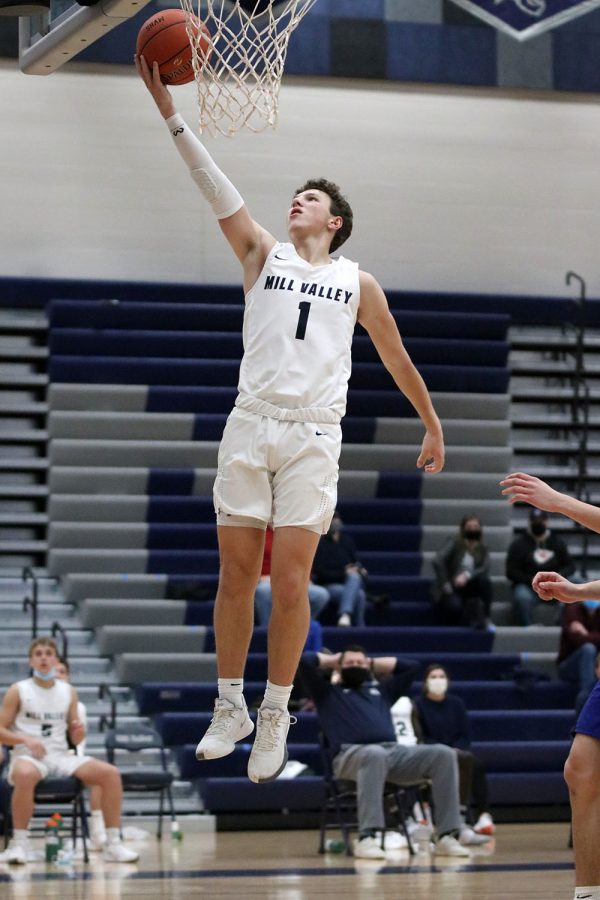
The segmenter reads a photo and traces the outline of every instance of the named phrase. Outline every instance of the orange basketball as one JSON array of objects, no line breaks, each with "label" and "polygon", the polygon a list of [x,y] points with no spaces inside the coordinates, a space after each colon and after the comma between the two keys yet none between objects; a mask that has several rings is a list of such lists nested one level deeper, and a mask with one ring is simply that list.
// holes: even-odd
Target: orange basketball
[{"label": "orange basketball", "polygon": [[[192,46],[186,27],[187,16],[180,7],[179,9],[168,9],[158,12],[144,22],[139,31],[136,44],[136,55],[143,56],[151,69],[154,61],[158,62],[161,79],[165,84],[173,86],[188,83],[194,80],[194,72],[192,62]],[[198,47],[200,59],[206,59],[210,52],[210,34],[205,25],[195,16],[190,16],[190,24],[196,36],[202,31]]]}]

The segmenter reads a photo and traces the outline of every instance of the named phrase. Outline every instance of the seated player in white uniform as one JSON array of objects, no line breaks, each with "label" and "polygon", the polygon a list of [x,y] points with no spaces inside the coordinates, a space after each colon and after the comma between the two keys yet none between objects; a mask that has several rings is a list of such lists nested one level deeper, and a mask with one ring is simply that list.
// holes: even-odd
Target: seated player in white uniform
[{"label": "seated player in white uniform", "polygon": [[121,775],[116,767],[88,756],[78,756],[69,747],[68,738],[75,747],[85,739],[85,728],[77,716],[77,693],[71,685],[55,677],[58,655],[55,642],[49,638],[36,638],[30,643],[29,664],[33,671],[33,676],[13,684],[6,691],[0,711],[0,742],[12,748],[7,779],[13,788],[11,803],[14,831],[5,859],[10,863],[25,864],[28,856],[28,827],[34,808],[34,795],[36,784],[46,776],[65,777],[74,775],[88,786],[99,786],[102,790],[102,805],[107,837],[103,858],[112,862],[134,862],[138,857],[137,853],[122,844],[119,831],[122,800]]},{"label": "seated player in white uniform", "polygon": [[[89,806],[91,815],[89,820],[90,838],[88,846],[91,851],[101,851],[106,844],[106,829],[102,809],[102,791],[100,785],[93,785],[90,790]],[[60,658],[55,668],[55,678],[70,683],[70,666],[66,659]],[[87,735],[87,712],[85,704],[78,700],[76,716],[82,724]],[[75,753],[81,757],[85,756],[86,736],[75,746]]]},{"label": "seated player in white uniform", "polygon": [[157,63],[151,71],[142,57],[136,59],[137,69],[168,126],[175,145],[199,189],[217,217],[222,232],[242,267],[245,301],[243,332],[244,345],[235,408],[229,416],[220,447],[214,493],[220,557],[220,576],[214,616],[219,690],[213,720],[196,751],[198,759],[222,758],[253,731],[243,694],[243,677],[253,626],[253,594],[261,572],[265,529],[270,522],[274,529],[271,572],[272,610],[269,625],[267,687],[257,719],[257,731],[247,769],[253,782],[269,782],[283,770],[287,759],[286,740],[291,720],[287,709],[292,685],[309,627],[308,583],[319,536],[327,532],[336,504],[342,418],[345,412],[353,333],[357,321],[366,329],[391,377],[413,405],[426,430],[416,464],[430,474],[442,470],[444,459],[443,431],[425,385],[403,345],[383,290],[372,276],[344,257],[330,257],[352,233],[352,210],[335,183],[313,178],[295,191],[287,217],[288,242],[280,242],[254,220],[239,193],[175,109],[169,90],[162,84]]}]

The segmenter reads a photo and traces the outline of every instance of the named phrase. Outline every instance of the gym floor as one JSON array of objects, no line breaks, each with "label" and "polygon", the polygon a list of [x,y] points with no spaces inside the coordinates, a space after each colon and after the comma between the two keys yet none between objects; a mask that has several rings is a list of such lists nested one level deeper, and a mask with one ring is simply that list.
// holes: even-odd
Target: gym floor
[{"label": "gym floor", "polygon": [[[176,844],[168,836],[159,843],[154,836],[130,844],[141,851],[138,864],[105,864],[99,854],[92,854],[90,863],[76,862],[70,867],[32,863],[22,866],[0,865],[0,897],[7,900],[59,897],[63,900],[91,900],[98,898],[191,898],[260,897],[270,900],[299,900],[328,897],[355,900],[408,897],[412,900],[493,900],[528,897],[550,900],[572,900],[574,883],[573,858],[568,846],[569,826],[565,823],[499,825],[494,839],[486,846],[474,850],[470,860],[439,858],[419,854],[411,859],[405,850],[392,852],[383,866],[379,861],[355,860],[342,854],[317,854],[317,831],[188,833]],[[42,840],[33,841],[35,850],[43,851]]]}]

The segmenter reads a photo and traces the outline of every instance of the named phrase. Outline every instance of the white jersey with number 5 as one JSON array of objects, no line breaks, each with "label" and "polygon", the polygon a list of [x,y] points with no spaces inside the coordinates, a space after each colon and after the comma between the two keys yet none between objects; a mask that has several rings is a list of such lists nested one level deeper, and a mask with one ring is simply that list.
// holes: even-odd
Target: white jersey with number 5
[{"label": "white jersey with number 5", "polygon": [[326,265],[314,267],[299,257],[292,243],[277,243],[270,252],[259,277],[246,296],[243,332],[244,352],[239,375],[237,406],[274,418],[295,421],[338,423],[345,413],[348,381],[351,373],[351,345],[360,301],[358,264],[339,256]]},{"label": "white jersey with number 5", "polygon": [[[67,682],[56,680],[51,688],[40,687],[31,677],[17,683],[19,698],[19,709],[14,722],[13,731],[31,736],[42,742],[48,754],[68,752],[67,732],[68,722],[68,713],[72,698],[72,688]],[[23,744],[18,744],[13,749],[13,757],[30,754],[30,750]]]}]

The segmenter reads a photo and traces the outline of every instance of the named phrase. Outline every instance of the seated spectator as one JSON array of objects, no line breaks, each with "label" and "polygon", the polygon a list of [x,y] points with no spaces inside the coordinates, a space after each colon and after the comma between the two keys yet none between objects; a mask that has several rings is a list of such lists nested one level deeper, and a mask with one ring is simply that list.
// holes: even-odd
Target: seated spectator
[{"label": "seated spectator", "polygon": [[[459,843],[460,819],[458,796],[458,769],[455,752],[444,746],[405,746],[398,744],[390,708],[399,697],[406,694],[418,667],[417,663],[393,656],[369,659],[361,646],[353,645],[336,654],[306,653],[302,656],[299,671],[308,693],[315,703],[322,729],[330,746],[335,777],[356,782],[359,834],[353,850],[357,858],[385,859],[385,853],[375,835],[384,829],[383,789],[386,782],[398,783],[430,779],[437,835],[434,852],[441,856],[467,857],[471,853]],[[339,671],[340,681],[336,684],[331,675]]]},{"label": "seated spectator", "polygon": [[55,642],[49,638],[36,638],[30,643],[29,664],[33,671],[32,677],[12,684],[6,692],[0,711],[0,742],[12,748],[7,779],[13,788],[11,803],[14,833],[7,850],[3,855],[4,861],[15,864],[25,864],[28,858],[29,846],[29,823],[33,812],[35,786],[46,776],[75,776],[86,785],[102,787],[102,812],[106,823],[106,844],[103,851],[105,860],[112,862],[134,862],[139,857],[136,852],[124,846],[120,838],[120,822],[122,799],[121,775],[115,766],[88,756],[79,756],[70,751],[69,744],[79,745],[85,739],[85,728],[77,716],[77,694],[72,686],[56,678],[56,667],[59,661]]},{"label": "seated spectator", "polygon": [[516,624],[525,626],[533,624],[535,607],[542,602],[531,586],[534,578],[539,571],[553,570],[565,577],[572,576],[575,571],[575,566],[565,543],[560,537],[553,534],[548,525],[548,513],[542,510],[533,508],[530,512],[527,530],[512,541],[508,548],[506,560],[506,577],[512,583],[513,613]]},{"label": "seated spectator", "polygon": [[[265,541],[261,574],[260,579],[255,590],[254,603],[256,623],[260,626],[268,626],[272,607],[272,595],[270,575],[271,567],[271,554],[273,539],[273,528],[269,525],[265,532]],[[311,619],[317,619],[329,601],[330,597],[326,588],[315,584],[309,581],[308,597]]]},{"label": "seated spectator", "polygon": [[574,684],[578,690],[575,704],[577,709],[581,709],[598,677],[596,672],[598,651],[600,650],[600,600],[585,600],[579,603],[571,604],[562,608],[560,644],[557,661],[559,677],[563,680]]},{"label": "seated spectator", "polygon": [[445,624],[466,625],[484,629],[489,621],[492,598],[492,584],[489,574],[490,565],[488,549],[482,539],[483,528],[478,517],[469,515],[462,519],[457,536],[449,537],[434,559],[433,563],[436,579],[433,590],[433,597],[441,622]]},{"label": "seated spectator", "polygon": [[415,701],[419,725],[425,744],[443,744],[454,749],[457,755],[460,779],[460,802],[465,811],[472,806],[476,819],[473,832],[483,835],[492,835],[495,829],[492,817],[489,811],[487,777],[482,763],[470,750],[470,731],[467,710],[464,703],[460,697],[448,694],[449,678],[447,671],[441,665],[430,665],[425,672],[422,694]]},{"label": "seated spectator", "polygon": [[367,576],[367,571],[358,561],[355,544],[350,535],[344,532],[342,519],[336,511],[327,534],[322,536],[317,547],[313,565],[313,577],[317,585],[325,586],[333,602],[338,604],[338,617],[337,624],[341,626],[364,625],[366,598],[363,579]]},{"label": "seated spectator", "polygon": [[[93,785],[90,790],[90,839],[87,845],[91,851],[99,851],[103,849],[106,843],[106,831],[102,808],[102,793],[100,785]],[[55,668],[55,678],[70,684],[70,668],[67,659],[60,658]],[[77,706],[77,717],[87,733],[87,711],[85,705],[79,700]],[[75,746],[75,753],[80,756],[85,756],[86,737]]]}]

